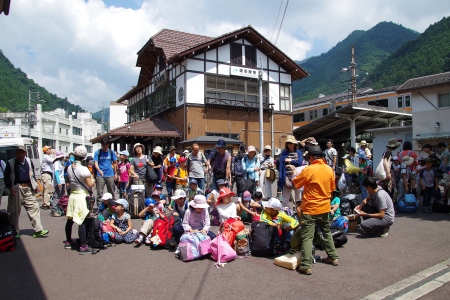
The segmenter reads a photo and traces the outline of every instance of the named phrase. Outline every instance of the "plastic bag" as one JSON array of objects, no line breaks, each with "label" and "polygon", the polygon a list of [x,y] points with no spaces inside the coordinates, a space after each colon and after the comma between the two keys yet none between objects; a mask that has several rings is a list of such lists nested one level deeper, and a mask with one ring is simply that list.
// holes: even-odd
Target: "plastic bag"
[{"label": "plastic bag", "polygon": [[342,174],[338,182],[338,188],[340,191],[344,191],[347,185],[346,179],[345,177],[345,173],[342,173]]}]

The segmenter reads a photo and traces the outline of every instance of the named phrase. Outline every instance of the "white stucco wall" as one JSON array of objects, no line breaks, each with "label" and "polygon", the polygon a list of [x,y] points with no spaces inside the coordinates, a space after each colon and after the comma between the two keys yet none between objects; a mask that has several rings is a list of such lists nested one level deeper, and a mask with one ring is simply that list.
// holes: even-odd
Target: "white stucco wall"
[{"label": "white stucco wall", "polygon": [[186,103],[204,104],[204,89],[205,91],[204,82],[204,75],[202,74],[186,72],[186,87],[185,91]]}]

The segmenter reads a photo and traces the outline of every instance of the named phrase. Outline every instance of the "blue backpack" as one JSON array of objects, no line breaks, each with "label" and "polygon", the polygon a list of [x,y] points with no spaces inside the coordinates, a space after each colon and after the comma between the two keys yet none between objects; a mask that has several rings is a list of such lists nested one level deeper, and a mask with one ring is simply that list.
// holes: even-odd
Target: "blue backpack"
[{"label": "blue backpack", "polygon": [[347,234],[348,230],[348,219],[343,216],[339,216],[335,219],[334,219],[330,225],[330,227],[340,228],[344,230]]},{"label": "blue backpack", "polygon": [[414,213],[416,212],[419,205],[419,203],[415,196],[412,194],[405,194],[397,201],[398,209],[398,213]]}]

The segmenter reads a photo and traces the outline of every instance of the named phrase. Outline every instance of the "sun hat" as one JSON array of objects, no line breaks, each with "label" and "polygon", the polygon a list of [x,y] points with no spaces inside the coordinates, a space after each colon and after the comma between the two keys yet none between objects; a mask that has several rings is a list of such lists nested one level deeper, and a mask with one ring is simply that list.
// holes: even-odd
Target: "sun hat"
[{"label": "sun hat", "polygon": [[102,197],[101,196],[101,200],[106,200],[113,199],[113,197],[111,193],[104,193]]},{"label": "sun hat", "polygon": [[60,150],[59,150],[57,151],[56,151],[55,155],[54,162],[60,158],[64,158],[65,156],[64,152]]},{"label": "sun hat", "polygon": [[282,208],[281,201],[275,198],[271,198],[265,203],[263,203],[264,208],[271,208],[275,210],[281,210]]},{"label": "sun hat", "polygon": [[187,149],[183,151],[183,153],[188,154],[190,153],[189,150],[187,150]]},{"label": "sun hat", "polygon": [[292,143],[297,144],[298,142],[293,135],[288,135],[286,140],[285,143]]},{"label": "sun hat", "polygon": [[216,182],[217,186],[221,185],[225,185],[228,183],[223,179],[218,179]]},{"label": "sun hat", "polygon": [[250,201],[251,199],[251,193],[248,191],[244,191],[242,198],[242,199],[246,201]]},{"label": "sun hat", "polygon": [[233,196],[235,195],[235,193],[229,189],[225,187],[221,189],[220,188],[219,194],[220,194],[218,198],[218,202],[217,200],[216,205],[220,204],[223,197],[230,195]]},{"label": "sun hat", "polygon": [[129,156],[129,152],[127,150],[123,150],[119,152],[119,155],[123,155],[128,157]]},{"label": "sun hat", "polygon": [[363,139],[360,143],[360,147],[361,146],[367,145],[367,142],[364,140]]},{"label": "sun hat", "polygon": [[202,208],[204,209],[209,207],[209,206],[206,201],[206,197],[203,195],[195,195],[193,200],[189,202],[189,205],[194,208]]},{"label": "sun hat", "polygon": [[196,179],[192,178],[189,182],[189,184],[193,184],[198,185],[198,183]]},{"label": "sun hat", "polygon": [[160,146],[156,146],[153,151],[153,153],[160,153],[158,154],[162,155],[162,148]]},{"label": "sun hat", "polygon": [[385,147],[395,148],[397,147],[402,143],[400,142],[395,138],[393,138],[389,140],[387,146]]},{"label": "sun hat", "polygon": [[169,160],[170,163],[176,163],[177,161],[178,160],[174,157],[171,157]]},{"label": "sun hat", "polygon": [[52,149],[52,146],[44,146],[42,149],[42,150],[44,153],[48,151],[50,149]]},{"label": "sun hat", "polygon": [[159,198],[160,198],[161,194],[159,191],[153,191],[151,195],[151,197],[155,196]]},{"label": "sun hat", "polygon": [[174,146],[170,146],[168,150],[170,151],[175,150],[176,150],[178,149]]},{"label": "sun hat", "polygon": [[178,161],[180,163],[186,162],[187,159],[184,157],[180,157]]},{"label": "sun hat", "polygon": [[247,149],[247,152],[256,152],[256,148],[255,147],[251,145],[251,147],[250,145]]},{"label": "sun hat", "polygon": [[141,147],[142,151],[144,151],[144,145],[140,143],[136,143],[135,145],[134,143],[133,150],[134,154],[135,152],[137,147]]},{"label": "sun hat", "polygon": [[319,147],[321,146],[312,146],[310,147],[309,147],[308,151],[310,156],[325,156],[325,155],[321,148]]},{"label": "sun hat", "polygon": [[224,148],[226,147],[226,143],[225,140],[221,139],[220,138],[217,142],[216,147],[219,148]]},{"label": "sun hat", "polygon": [[154,186],[155,189],[162,189],[163,188],[161,184],[160,183],[156,183]]},{"label": "sun hat", "polygon": [[316,140],[311,139],[307,139],[306,142],[307,143],[314,145],[318,145],[318,142],[314,141]]},{"label": "sun hat", "polygon": [[86,147],[82,146],[77,146],[74,150],[74,155],[79,157],[84,158],[87,156],[87,151]]},{"label": "sun hat", "polygon": [[145,201],[145,206],[147,206],[151,205],[155,206],[157,203],[154,199],[150,198],[147,198]]},{"label": "sun hat", "polygon": [[272,151],[272,147],[270,145],[266,145],[264,148],[264,150],[268,150]]},{"label": "sun hat", "polygon": [[171,199],[174,200],[181,198],[185,198],[186,196],[186,195],[185,191],[181,189],[177,189],[172,196]]},{"label": "sun hat", "polygon": [[115,200],[114,202],[123,206],[125,210],[127,210],[129,205],[128,202],[124,199],[117,199],[119,200]]},{"label": "sun hat", "polygon": [[414,158],[413,157],[405,156],[402,159],[402,164],[406,165],[406,166],[410,165],[414,162]]},{"label": "sun hat", "polygon": [[398,159],[399,161],[398,156],[394,156],[392,159],[392,161],[398,161]]}]

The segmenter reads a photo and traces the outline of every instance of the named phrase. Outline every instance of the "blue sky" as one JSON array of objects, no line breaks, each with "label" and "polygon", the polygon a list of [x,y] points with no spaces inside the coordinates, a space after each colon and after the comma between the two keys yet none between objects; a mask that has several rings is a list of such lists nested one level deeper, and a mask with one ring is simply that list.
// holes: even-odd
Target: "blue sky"
[{"label": "blue sky", "polygon": [[[217,36],[250,24],[269,39],[272,33],[276,36],[287,0],[124,0],[12,0],[9,16],[0,15],[0,49],[17,68],[21,68],[31,78],[51,92],[91,111],[97,111],[103,102],[115,101],[137,83],[139,70],[136,66],[137,52],[153,34],[164,28],[172,29],[210,36]],[[391,21],[422,33],[430,25],[450,15],[450,5],[448,0],[421,1],[399,0],[374,0],[370,1],[350,0],[290,0],[276,46],[294,59],[300,60],[326,52],[354,30],[368,30],[381,21]],[[278,24],[275,20],[281,8]]]}]

